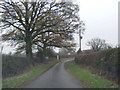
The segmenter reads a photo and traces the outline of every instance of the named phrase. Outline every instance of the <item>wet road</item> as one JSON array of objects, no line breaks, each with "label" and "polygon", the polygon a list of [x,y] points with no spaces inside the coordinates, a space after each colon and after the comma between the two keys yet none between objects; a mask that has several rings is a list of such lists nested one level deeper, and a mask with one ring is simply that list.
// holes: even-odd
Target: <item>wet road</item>
[{"label": "wet road", "polygon": [[78,81],[70,74],[68,74],[70,73],[66,71],[64,67],[64,63],[72,60],[69,60],[65,61],[58,63],[46,72],[40,76],[35,80],[33,81],[28,85],[23,88],[81,88],[81,87]]}]

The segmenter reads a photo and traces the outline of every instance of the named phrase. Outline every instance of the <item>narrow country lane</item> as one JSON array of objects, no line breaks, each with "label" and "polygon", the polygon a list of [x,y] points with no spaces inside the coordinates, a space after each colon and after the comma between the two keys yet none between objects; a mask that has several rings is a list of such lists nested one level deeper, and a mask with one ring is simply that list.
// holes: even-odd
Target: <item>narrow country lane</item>
[{"label": "narrow country lane", "polygon": [[35,80],[33,81],[28,85],[23,88],[81,88],[81,87],[78,81],[71,75],[65,70],[64,65],[65,62],[71,61],[72,60],[68,60],[66,61],[65,61],[58,63],[46,72],[40,76]]}]

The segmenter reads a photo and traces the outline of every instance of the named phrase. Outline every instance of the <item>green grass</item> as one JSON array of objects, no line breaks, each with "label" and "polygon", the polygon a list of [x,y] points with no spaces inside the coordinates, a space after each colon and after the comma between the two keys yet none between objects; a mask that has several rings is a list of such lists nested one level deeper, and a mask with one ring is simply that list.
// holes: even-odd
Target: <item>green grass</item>
[{"label": "green grass", "polygon": [[49,62],[47,64],[43,64],[39,66],[35,67],[28,72],[24,73],[20,75],[8,78],[3,80],[2,87],[5,88],[19,88],[23,86],[25,84],[36,78],[36,77],[40,75],[40,73],[41,73],[46,70],[51,66],[55,64],[56,62],[57,61],[53,61]]},{"label": "green grass", "polygon": [[82,68],[79,68],[81,67],[72,62],[69,62],[65,64],[65,68],[66,66],[68,69],[73,75],[74,76],[78,79],[83,86],[83,87],[88,88],[118,88],[118,85],[114,84],[107,80],[102,78],[102,77],[97,76],[93,74],[87,70]]}]

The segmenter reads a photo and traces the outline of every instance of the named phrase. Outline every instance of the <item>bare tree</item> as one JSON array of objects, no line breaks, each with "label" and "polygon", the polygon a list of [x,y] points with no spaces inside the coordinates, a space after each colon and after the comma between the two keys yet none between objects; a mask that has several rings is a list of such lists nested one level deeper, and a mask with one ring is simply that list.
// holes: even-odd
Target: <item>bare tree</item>
[{"label": "bare tree", "polygon": [[96,38],[92,39],[92,40],[87,42],[87,45],[91,47],[91,49],[93,49],[95,51],[99,51],[109,47],[109,46],[110,45],[106,44],[106,41],[102,39],[98,38]]},{"label": "bare tree", "polygon": [[[58,13],[53,13],[52,12],[51,17],[49,14],[50,19],[52,17],[56,18],[55,17],[57,18],[53,20],[55,21],[50,21],[54,23],[56,22],[57,24],[55,26],[47,28],[49,30],[54,31],[52,32],[47,32],[41,35],[37,36],[36,41],[35,39],[35,43],[38,47],[39,46],[40,49],[41,47],[43,51],[47,51],[45,49],[48,47],[60,47],[60,48],[62,47],[67,48],[74,47],[75,45],[75,43],[68,42],[72,40],[73,40],[73,35],[72,35],[74,31],[78,28],[78,23],[76,22],[79,22],[78,12],[77,14],[78,10],[79,12],[78,6],[73,4],[70,2],[63,2],[59,3],[60,10],[56,9],[58,10],[56,12]],[[53,11],[55,12],[55,10]]]},{"label": "bare tree", "polygon": [[[4,41],[9,41],[13,43],[14,45],[18,45],[18,49],[16,50],[20,50],[24,49],[26,52],[27,57],[28,57],[31,61],[33,57],[32,52],[32,47],[35,45],[46,48],[46,47],[51,46],[67,46],[74,45],[67,42],[72,38],[72,34],[77,27],[78,29],[78,25],[77,22],[79,21],[79,17],[77,16],[78,10],[79,12],[78,6],[70,2],[60,2],[56,3],[55,1],[47,2],[49,1],[36,0],[36,2],[31,2],[23,1],[17,2],[11,1],[13,0],[7,1],[6,0],[1,2],[0,4],[0,8],[2,9],[0,13],[2,14],[0,19],[1,25],[2,30],[6,30],[6,33],[2,35]],[[58,38],[59,36],[59,40]]]}]

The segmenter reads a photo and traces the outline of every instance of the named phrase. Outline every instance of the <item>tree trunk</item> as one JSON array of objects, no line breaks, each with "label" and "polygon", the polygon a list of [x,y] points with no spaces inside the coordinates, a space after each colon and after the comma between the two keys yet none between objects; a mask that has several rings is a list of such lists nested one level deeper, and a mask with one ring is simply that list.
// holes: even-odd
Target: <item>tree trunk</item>
[{"label": "tree trunk", "polygon": [[46,46],[44,45],[43,49],[43,53],[44,61],[46,60]]},{"label": "tree trunk", "polygon": [[32,36],[27,33],[26,36],[26,55],[28,59],[29,59],[33,66],[34,66],[34,62],[33,58],[32,49],[31,37]]}]

